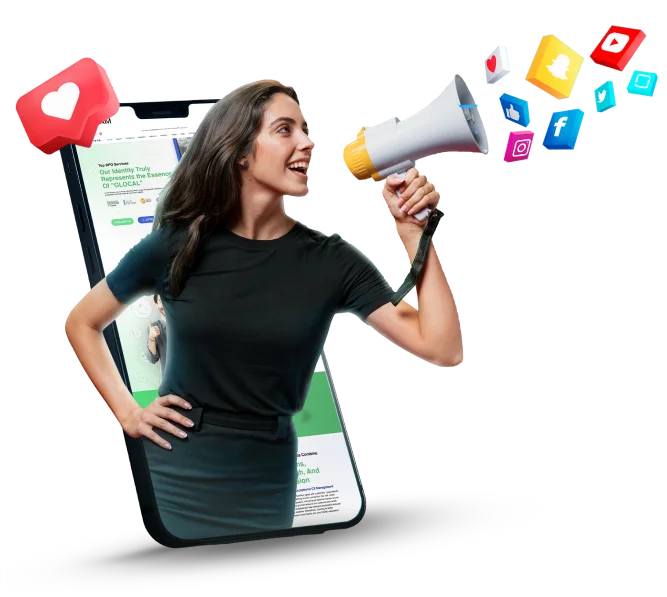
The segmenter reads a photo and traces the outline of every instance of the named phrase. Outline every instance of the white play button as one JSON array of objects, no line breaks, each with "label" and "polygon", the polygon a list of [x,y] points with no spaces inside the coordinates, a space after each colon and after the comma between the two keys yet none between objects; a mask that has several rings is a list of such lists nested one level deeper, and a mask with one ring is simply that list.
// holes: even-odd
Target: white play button
[{"label": "white play button", "polygon": [[612,53],[620,53],[625,47],[630,39],[628,35],[622,33],[616,32],[611,32],[607,37],[602,44],[601,47],[602,50]]}]

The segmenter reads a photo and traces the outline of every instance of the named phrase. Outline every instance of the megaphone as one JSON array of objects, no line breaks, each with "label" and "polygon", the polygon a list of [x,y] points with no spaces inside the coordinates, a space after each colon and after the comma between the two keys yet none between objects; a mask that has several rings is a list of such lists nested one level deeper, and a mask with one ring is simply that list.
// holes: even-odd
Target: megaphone
[{"label": "megaphone", "polygon": [[[395,117],[371,127],[362,127],[355,140],[344,148],[345,163],[354,176],[360,180],[370,178],[380,181],[392,174],[402,174],[415,165],[417,159],[438,153],[450,151],[488,153],[487,137],[482,121],[473,98],[464,81],[458,74],[436,99],[420,111],[402,122]],[[427,207],[414,215],[420,221],[427,217],[431,210]]]}]

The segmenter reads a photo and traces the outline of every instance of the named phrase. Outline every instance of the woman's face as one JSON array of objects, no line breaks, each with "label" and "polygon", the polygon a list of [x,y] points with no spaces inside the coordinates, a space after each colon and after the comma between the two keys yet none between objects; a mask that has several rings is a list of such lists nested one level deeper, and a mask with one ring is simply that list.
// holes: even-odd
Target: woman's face
[{"label": "woman's face", "polygon": [[297,102],[283,93],[276,93],[267,105],[263,116],[262,127],[255,140],[255,156],[249,155],[242,159],[248,159],[248,169],[244,171],[246,180],[252,179],[252,184],[264,187],[279,195],[302,196],[307,194],[307,176],[289,168],[287,164],[298,161],[305,162],[303,170],[307,169],[314,143],[309,139],[307,126]]},{"label": "woman's face", "polygon": [[165,313],[161,299],[161,298],[158,294],[157,299],[157,305],[158,309],[163,316],[165,315]]}]

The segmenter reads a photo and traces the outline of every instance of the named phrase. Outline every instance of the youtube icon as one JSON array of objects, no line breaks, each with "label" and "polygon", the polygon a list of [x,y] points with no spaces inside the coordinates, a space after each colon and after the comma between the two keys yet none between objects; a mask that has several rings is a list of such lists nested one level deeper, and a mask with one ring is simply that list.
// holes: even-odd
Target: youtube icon
[{"label": "youtube icon", "polygon": [[639,46],[646,36],[641,30],[612,26],[607,32],[593,52],[590,56],[593,61],[598,64],[621,71],[625,68]]}]

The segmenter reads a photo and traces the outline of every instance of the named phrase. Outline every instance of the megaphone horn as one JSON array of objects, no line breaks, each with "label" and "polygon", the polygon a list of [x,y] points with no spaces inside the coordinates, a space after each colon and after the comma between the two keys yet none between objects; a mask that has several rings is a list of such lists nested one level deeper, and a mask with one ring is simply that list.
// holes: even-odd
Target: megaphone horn
[{"label": "megaphone horn", "polygon": [[[458,74],[438,97],[422,110],[403,121],[395,117],[371,127],[362,127],[354,141],[344,148],[344,157],[347,167],[357,179],[361,180],[372,177],[377,182],[392,174],[402,174],[415,165],[417,159],[438,153],[451,151],[464,152],[488,153],[487,139],[484,127],[475,102],[466,84]],[[427,217],[431,210],[426,207],[414,216],[420,221]]]}]

